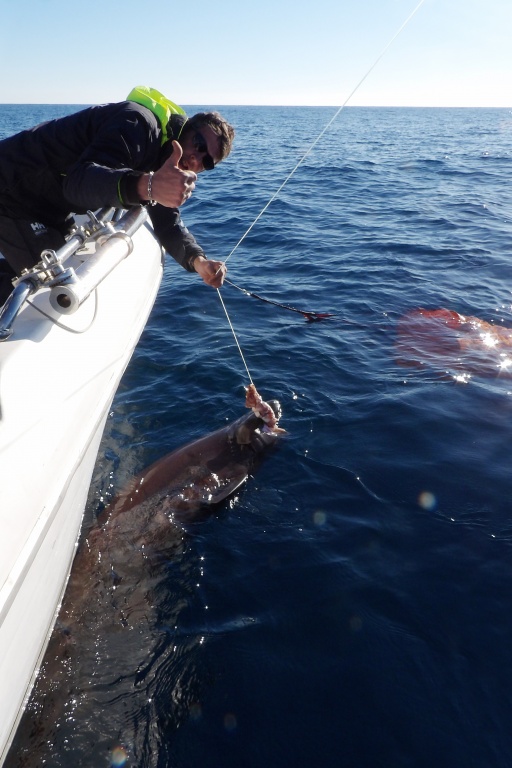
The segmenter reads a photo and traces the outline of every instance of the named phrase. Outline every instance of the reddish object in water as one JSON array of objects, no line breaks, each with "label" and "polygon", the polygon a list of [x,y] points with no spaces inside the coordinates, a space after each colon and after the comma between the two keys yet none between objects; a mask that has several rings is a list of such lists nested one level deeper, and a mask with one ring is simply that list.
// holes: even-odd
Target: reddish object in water
[{"label": "reddish object in water", "polygon": [[397,362],[402,365],[435,368],[452,369],[469,374],[476,374],[485,376],[512,375],[512,329],[490,323],[473,316],[466,316],[445,308],[430,310],[420,308],[408,312],[398,320],[395,346]]},{"label": "reddish object in water", "polygon": [[266,403],[259,394],[256,389],[255,385],[252,382],[246,389],[246,397],[245,406],[252,409],[255,414],[265,422],[265,427],[268,431],[278,433],[285,433],[285,430],[278,427],[278,417],[274,411],[270,404]]}]

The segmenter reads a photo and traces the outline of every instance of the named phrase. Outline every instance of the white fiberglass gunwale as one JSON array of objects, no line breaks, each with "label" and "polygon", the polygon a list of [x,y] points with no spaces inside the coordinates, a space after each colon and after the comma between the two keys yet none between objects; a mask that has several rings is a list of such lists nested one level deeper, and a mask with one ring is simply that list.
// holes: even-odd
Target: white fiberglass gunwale
[{"label": "white fiberglass gunwale", "polygon": [[[63,264],[73,271],[61,283],[46,272],[40,286],[23,297],[20,308],[11,306],[13,322],[1,323],[6,339],[0,345],[0,607],[0,765],[3,760],[40,664],[70,571],[100,440],[115,392],[152,309],[162,277],[162,253],[143,212],[138,220],[134,212],[127,221],[127,230],[137,220],[137,227],[128,234],[123,231],[122,218],[116,228],[85,242]],[[88,270],[94,261],[99,268]],[[85,280],[75,279],[81,271]]]}]

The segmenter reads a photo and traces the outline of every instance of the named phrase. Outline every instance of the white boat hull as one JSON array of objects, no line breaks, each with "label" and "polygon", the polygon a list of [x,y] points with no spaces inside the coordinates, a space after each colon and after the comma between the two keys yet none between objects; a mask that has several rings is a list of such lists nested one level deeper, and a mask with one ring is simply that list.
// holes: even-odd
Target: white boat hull
[{"label": "white boat hull", "polygon": [[162,275],[162,253],[149,227],[144,226],[133,235],[134,251],[117,266],[73,315],[59,315],[50,305],[48,288],[34,295],[16,318],[12,337],[0,345],[0,605],[0,765],[5,756],[34,681],[51,632],[70,571],[100,440],[115,392],[154,303]]}]

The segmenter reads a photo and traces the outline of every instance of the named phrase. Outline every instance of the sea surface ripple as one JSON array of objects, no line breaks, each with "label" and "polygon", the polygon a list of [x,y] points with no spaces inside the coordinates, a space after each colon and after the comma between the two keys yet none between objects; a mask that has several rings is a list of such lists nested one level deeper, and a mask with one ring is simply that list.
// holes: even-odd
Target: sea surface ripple
[{"label": "sea surface ripple", "polygon": [[[280,399],[287,438],[234,500],[191,528],[169,571],[151,644],[132,661],[139,673],[128,683],[110,670],[100,708],[77,718],[71,715],[55,726],[48,765],[125,765],[183,768],[307,768],[509,768],[512,764],[512,667],[510,660],[512,573],[512,479],[509,454],[512,429],[512,380],[505,375],[479,375],[465,369],[464,357],[419,365],[397,364],[395,327],[410,310],[444,308],[512,328],[510,243],[512,232],[512,112],[508,110],[345,108],[228,260],[230,280],[270,301],[336,315],[317,323],[226,286],[221,293],[252,377],[264,397]],[[95,471],[86,524],[129,476],[175,447],[214,429],[242,414],[247,373],[216,293],[169,259],[157,303],[115,399]],[[334,114],[334,108],[220,107],[238,130],[233,154],[212,174],[202,174],[182,217],[211,258],[225,259]],[[7,133],[35,117],[29,107],[18,107],[14,116],[1,107],[0,129]],[[18,755],[31,753],[31,740],[17,745]]]}]

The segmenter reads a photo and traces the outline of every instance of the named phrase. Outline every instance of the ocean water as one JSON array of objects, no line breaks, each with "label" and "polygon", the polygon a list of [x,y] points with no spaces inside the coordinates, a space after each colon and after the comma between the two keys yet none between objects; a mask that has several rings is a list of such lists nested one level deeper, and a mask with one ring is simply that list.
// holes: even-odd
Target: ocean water
[{"label": "ocean water", "polygon": [[[229,277],[235,284],[274,302],[336,315],[318,323],[224,285],[222,295],[244,357],[244,364],[216,292],[169,260],[154,310],[115,399],[96,466],[85,521],[85,528],[126,478],[175,447],[215,429],[244,412],[245,363],[262,396],[281,400],[286,438],[236,497],[188,528],[159,587],[155,618],[141,642],[118,641],[117,653],[104,660],[97,648],[97,672],[88,706],[79,706],[83,688],[44,681],[57,705],[42,732],[32,725],[42,705],[35,695],[6,765],[148,766],[162,768],[509,768],[512,764],[512,483],[511,460],[512,387],[506,349],[482,348],[489,365],[475,367],[470,348],[480,343],[479,327],[455,353],[436,330],[431,355],[418,330],[411,346],[401,348],[399,329],[408,328],[408,312],[445,308],[501,328],[512,328],[512,110],[345,108],[228,260]],[[233,154],[212,174],[202,174],[182,217],[211,258],[225,259],[334,114],[330,108],[220,107],[238,130]],[[7,134],[74,107],[0,107],[0,133]]]}]

